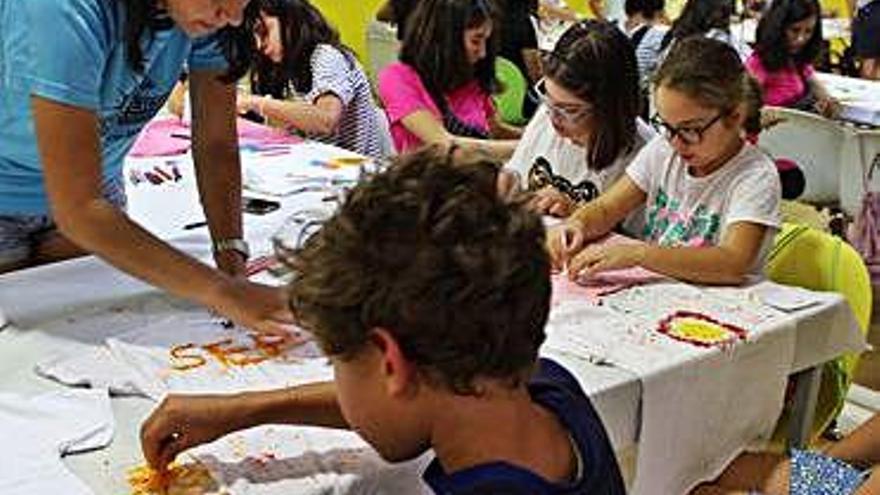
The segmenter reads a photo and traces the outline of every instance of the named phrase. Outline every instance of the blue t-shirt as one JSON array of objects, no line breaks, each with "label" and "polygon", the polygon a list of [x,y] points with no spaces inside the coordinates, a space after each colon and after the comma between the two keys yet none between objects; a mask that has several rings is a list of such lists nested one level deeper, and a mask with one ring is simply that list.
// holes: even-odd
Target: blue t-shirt
[{"label": "blue t-shirt", "polygon": [[569,433],[578,450],[581,468],[578,479],[566,484],[553,484],[526,469],[503,462],[484,464],[449,474],[445,473],[438,460],[434,459],[423,475],[425,482],[439,495],[625,495],[625,489],[612,447],[600,418],[574,377],[560,365],[550,360],[541,358],[538,372],[530,380],[528,387],[533,400],[555,414]]},{"label": "blue t-shirt", "polygon": [[0,215],[21,214],[46,214],[48,210],[30,103],[31,95],[94,111],[98,117],[105,180],[119,175],[126,154],[140,131],[163,105],[186,64],[192,70],[222,70],[228,67],[214,35],[193,40],[167,19],[154,19],[155,30],[148,29],[141,42],[144,58],[143,73],[136,72],[126,59],[124,35],[125,9],[120,0],[0,0]]}]

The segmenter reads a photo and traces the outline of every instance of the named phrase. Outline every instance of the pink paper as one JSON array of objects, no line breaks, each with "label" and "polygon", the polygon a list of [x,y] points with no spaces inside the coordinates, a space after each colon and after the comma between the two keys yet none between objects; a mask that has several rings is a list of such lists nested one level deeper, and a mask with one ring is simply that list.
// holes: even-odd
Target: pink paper
[{"label": "pink paper", "polygon": [[[175,116],[151,121],[142,131],[129,153],[130,156],[137,157],[165,156],[182,154],[187,152],[191,145],[191,139],[174,136],[191,136],[191,129]],[[240,118],[236,121],[239,137],[239,144],[243,145],[266,144],[296,144],[302,142],[302,138],[290,134],[285,130],[262,125]]]},{"label": "pink paper", "polygon": [[[602,297],[630,287],[662,280],[666,277],[641,267],[633,267],[625,269],[602,272],[590,277],[581,277],[576,282],[569,279],[567,275],[557,274],[553,276],[553,304],[557,304],[563,301],[579,299],[586,299],[596,304]],[[640,241],[616,234],[612,234],[594,244],[604,245],[629,244],[640,243]]]}]

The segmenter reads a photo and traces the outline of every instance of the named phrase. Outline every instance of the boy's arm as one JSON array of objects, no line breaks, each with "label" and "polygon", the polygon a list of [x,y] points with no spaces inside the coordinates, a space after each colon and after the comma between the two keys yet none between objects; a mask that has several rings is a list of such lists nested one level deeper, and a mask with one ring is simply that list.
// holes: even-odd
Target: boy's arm
[{"label": "boy's arm", "polygon": [[164,471],[180,452],[195,446],[210,442],[232,432],[264,424],[292,424],[347,429],[348,425],[343,417],[336,398],[335,382],[321,382],[272,391],[250,392],[233,395],[169,395],[141,426],[141,438],[143,454],[148,463],[157,470]]}]

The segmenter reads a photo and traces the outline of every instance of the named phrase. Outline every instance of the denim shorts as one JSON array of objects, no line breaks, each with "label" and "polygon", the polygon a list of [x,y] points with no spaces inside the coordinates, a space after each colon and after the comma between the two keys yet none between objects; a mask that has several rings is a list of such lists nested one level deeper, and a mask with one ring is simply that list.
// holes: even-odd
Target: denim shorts
[{"label": "denim shorts", "polygon": [[[0,267],[18,263],[26,260],[31,257],[37,245],[56,228],[53,219],[47,215],[0,215]],[[104,197],[112,204],[123,210],[126,205],[126,197],[122,177],[105,181],[102,187]]]},{"label": "denim shorts", "polygon": [[850,495],[854,493],[870,474],[870,472],[857,469],[837,459],[831,458],[822,454],[794,449],[791,453],[790,495]]}]

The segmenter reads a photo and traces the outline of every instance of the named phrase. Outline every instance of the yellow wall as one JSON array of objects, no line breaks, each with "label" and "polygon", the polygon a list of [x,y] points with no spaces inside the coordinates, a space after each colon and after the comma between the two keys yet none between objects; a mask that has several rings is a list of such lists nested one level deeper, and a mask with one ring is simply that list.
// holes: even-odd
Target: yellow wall
[{"label": "yellow wall", "polygon": [[375,14],[383,0],[310,0],[340,32],[343,42],[355,50],[363,63],[367,64],[366,37],[367,24],[374,18]]}]

